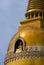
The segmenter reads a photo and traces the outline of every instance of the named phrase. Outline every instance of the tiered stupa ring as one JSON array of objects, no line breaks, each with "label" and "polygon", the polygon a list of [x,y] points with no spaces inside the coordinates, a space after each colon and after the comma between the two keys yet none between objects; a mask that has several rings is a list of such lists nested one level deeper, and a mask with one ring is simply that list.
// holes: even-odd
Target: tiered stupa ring
[{"label": "tiered stupa ring", "polygon": [[26,13],[27,14],[25,14],[27,18],[28,14],[28,13],[33,12],[44,12],[44,0],[29,0],[29,1]]},{"label": "tiered stupa ring", "polygon": [[27,11],[33,9],[40,9],[44,10],[44,0],[29,0],[29,2],[28,6]]}]

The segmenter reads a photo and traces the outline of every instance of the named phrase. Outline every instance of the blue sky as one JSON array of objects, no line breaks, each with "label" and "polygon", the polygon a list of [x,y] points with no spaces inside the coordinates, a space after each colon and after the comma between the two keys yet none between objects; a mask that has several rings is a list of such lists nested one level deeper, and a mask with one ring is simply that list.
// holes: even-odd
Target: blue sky
[{"label": "blue sky", "polygon": [[4,58],[7,51],[8,46],[10,41],[13,36],[18,30],[18,28],[20,20],[22,20],[26,17],[24,16],[26,11],[27,6],[26,8],[28,0],[0,0],[0,65],[4,65]]}]

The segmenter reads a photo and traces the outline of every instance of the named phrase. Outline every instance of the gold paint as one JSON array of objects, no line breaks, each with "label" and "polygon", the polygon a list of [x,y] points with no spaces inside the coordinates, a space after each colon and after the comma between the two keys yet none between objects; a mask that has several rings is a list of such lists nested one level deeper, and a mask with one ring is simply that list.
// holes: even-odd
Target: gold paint
[{"label": "gold paint", "polygon": [[[5,65],[44,65],[44,56],[43,57],[36,57],[34,56],[34,57],[32,57],[31,56],[27,58],[27,57],[21,59],[20,58],[15,60],[15,59],[11,60],[11,58],[10,59],[8,59],[9,58],[9,54],[11,54],[10,56],[12,56],[13,54],[11,54],[13,52],[15,56],[15,53],[14,53],[15,42],[18,40],[18,38],[23,39],[25,41],[23,42],[24,43],[24,46],[25,48],[24,48],[24,52],[28,50],[26,49],[27,46],[30,46],[30,50],[31,52],[30,52],[32,54],[32,46],[35,46],[35,52],[34,53],[36,53],[37,50],[37,47],[36,46],[41,46],[41,47],[44,46],[44,0],[29,0],[29,2],[28,2],[28,7],[27,7],[27,10],[25,16],[26,16],[26,19],[25,20],[20,21],[21,26],[19,26],[19,28],[18,28],[18,33],[16,35],[14,35],[14,37],[11,39],[10,44],[9,44],[8,51],[7,51],[7,54],[5,60],[7,60],[8,59],[9,60],[9,62],[7,61],[7,64],[6,61],[5,62],[6,63]],[[19,48],[16,50],[16,53],[21,53],[22,52],[22,46],[20,45]],[[44,54],[43,52],[43,48],[40,49],[42,51],[39,53],[38,51],[38,56],[40,55],[40,53]],[[32,14],[34,14],[32,15]],[[25,42],[25,43],[24,43]],[[17,54],[16,54],[17,55]],[[24,56],[23,57],[24,57]]]}]

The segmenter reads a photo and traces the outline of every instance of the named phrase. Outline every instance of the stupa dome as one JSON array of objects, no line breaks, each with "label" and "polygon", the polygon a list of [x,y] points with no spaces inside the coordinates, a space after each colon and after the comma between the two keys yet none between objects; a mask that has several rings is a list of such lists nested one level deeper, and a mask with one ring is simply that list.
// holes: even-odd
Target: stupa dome
[{"label": "stupa dome", "polygon": [[[36,64],[36,63],[34,63],[34,60],[36,62],[35,59],[36,57],[38,57],[38,56],[40,53],[43,54],[43,53],[41,53],[41,51],[44,51],[42,46],[44,45],[43,43],[44,43],[44,35],[43,35],[43,31],[39,29],[36,29],[31,27],[28,27],[23,30],[17,33],[16,33],[16,35],[13,36],[13,38],[11,39],[9,46],[8,46],[8,50],[6,55],[6,58],[5,58],[5,64],[7,64],[10,63],[10,65],[11,65],[12,62],[12,65],[27,65],[27,64],[30,65],[30,64]],[[38,58],[38,61],[40,60],[40,58]],[[40,62],[38,63],[37,64],[40,64]],[[43,41],[43,43],[41,43]],[[43,60],[41,62],[43,62]],[[35,51],[37,51],[35,52]],[[36,54],[36,53],[38,53]],[[34,57],[35,56],[35,58]],[[23,59],[21,60],[21,59]],[[30,61],[32,61],[30,62]],[[26,63],[26,62],[28,62]],[[40,53],[39,52],[40,52]],[[36,55],[37,55],[37,56]],[[39,57],[40,57],[40,56]],[[11,63],[10,62],[11,62]],[[14,64],[15,63],[15,64]]]}]

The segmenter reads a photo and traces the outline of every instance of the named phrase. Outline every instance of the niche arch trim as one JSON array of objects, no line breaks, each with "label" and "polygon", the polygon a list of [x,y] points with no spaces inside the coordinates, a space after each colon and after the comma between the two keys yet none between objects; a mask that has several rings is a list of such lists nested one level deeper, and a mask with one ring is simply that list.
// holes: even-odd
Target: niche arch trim
[{"label": "niche arch trim", "polygon": [[24,40],[22,38],[18,38],[15,43],[14,46],[14,53],[15,53],[17,48],[18,48],[20,41],[22,46],[22,50],[23,52],[25,48],[25,44],[26,45]]}]

